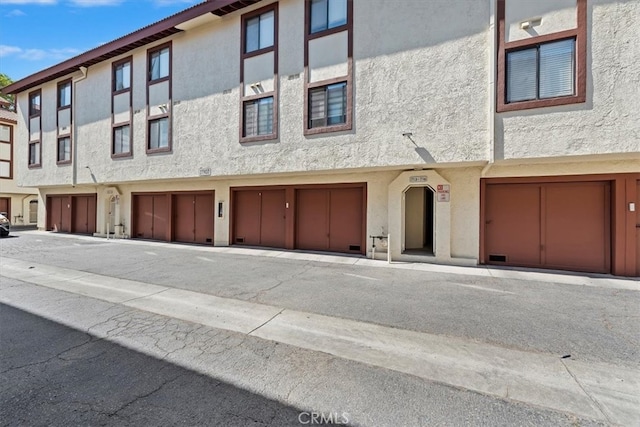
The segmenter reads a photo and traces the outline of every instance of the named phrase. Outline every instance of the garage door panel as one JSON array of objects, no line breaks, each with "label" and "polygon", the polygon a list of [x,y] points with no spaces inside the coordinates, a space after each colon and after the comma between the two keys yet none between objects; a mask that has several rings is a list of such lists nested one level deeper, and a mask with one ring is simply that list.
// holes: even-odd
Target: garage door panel
[{"label": "garage door panel", "polygon": [[213,194],[203,194],[195,196],[195,243],[213,244],[214,238],[214,198]]},{"label": "garage door panel", "polygon": [[195,203],[193,195],[183,195],[177,194],[173,196],[173,202],[174,222],[173,226],[174,234],[174,239],[179,242],[190,243],[194,241],[195,233]]},{"label": "garage door panel", "polygon": [[8,219],[9,218],[10,220],[11,216],[10,205],[11,199],[2,197],[1,199],[0,197],[0,213],[5,213]]},{"label": "garage door panel", "polygon": [[285,246],[285,214],[285,190],[271,190],[267,191],[262,191],[261,201],[260,222],[260,245],[264,246],[281,248]]},{"label": "garage door panel", "polygon": [[541,260],[540,249],[540,187],[536,185],[514,185],[508,184],[487,186],[485,224],[486,253],[489,261],[525,264],[540,264]]},{"label": "garage door panel", "polygon": [[72,198],[73,212],[73,226],[72,231],[75,233],[87,234],[88,230],[88,198],[80,196],[75,196]]},{"label": "garage door panel", "polygon": [[545,190],[545,209],[546,219],[544,252],[546,265],[568,268],[585,269],[595,272],[608,272],[609,229],[609,221],[607,209],[610,204],[608,183],[598,182],[586,183],[552,184],[547,186]]},{"label": "garage door panel", "polygon": [[48,206],[47,206],[49,221],[48,229],[53,231],[64,232],[71,232],[71,198],[68,196],[53,196],[48,199]]},{"label": "garage door panel", "polygon": [[167,195],[155,195],[153,198],[153,221],[152,238],[156,240],[167,240],[168,214],[168,210]]},{"label": "garage door panel", "polygon": [[332,189],[330,192],[330,216],[329,220],[330,234],[330,244],[329,248],[331,251],[348,252],[360,252],[362,240],[363,196],[363,192],[361,188],[345,188],[343,189]]},{"label": "garage door panel", "polygon": [[329,249],[328,223],[328,194],[327,190],[321,189],[307,189],[303,190],[298,190],[296,197],[297,214],[296,221],[296,247],[300,249],[317,250],[325,250]]},{"label": "garage door panel", "polygon": [[260,245],[260,215],[261,203],[260,196],[258,191],[236,191],[234,194],[234,243],[252,245]]},{"label": "garage door panel", "polygon": [[153,237],[153,196],[149,195],[139,195],[135,197],[135,215],[136,237],[150,239]]}]

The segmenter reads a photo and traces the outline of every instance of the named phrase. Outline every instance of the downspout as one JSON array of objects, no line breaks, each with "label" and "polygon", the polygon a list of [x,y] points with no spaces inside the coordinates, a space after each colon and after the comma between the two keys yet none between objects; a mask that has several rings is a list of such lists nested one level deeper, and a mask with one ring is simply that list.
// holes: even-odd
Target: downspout
[{"label": "downspout", "polygon": [[496,1],[489,1],[490,6],[489,29],[489,79],[488,85],[489,89],[489,150],[489,159],[487,163],[481,171],[481,177],[485,177],[489,170],[494,164],[495,158],[496,124],[496,94],[495,83],[497,71],[497,35],[495,18],[496,16]]},{"label": "downspout", "polygon": [[78,156],[77,155],[78,150],[77,149],[78,145],[77,138],[77,131],[76,108],[77,110],[76,99],[77,83],[87,78],[88,72],[88,68],[83,66],[78,68],[82,74],[81,76],[73,79],[72,100],[72,115],[71,119],[73,124],[72,145],[72,154],[73,158],[72,165],[72,187],[76,187],[77,183],[78,168],[77,163]]}]

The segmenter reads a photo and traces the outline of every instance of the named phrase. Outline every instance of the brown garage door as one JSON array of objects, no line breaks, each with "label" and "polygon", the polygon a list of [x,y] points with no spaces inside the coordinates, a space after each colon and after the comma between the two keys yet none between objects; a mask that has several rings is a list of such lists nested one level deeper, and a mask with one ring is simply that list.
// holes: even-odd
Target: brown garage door
[{"label": "brown garage door", "polygon": [[285,247],[285,189],[275,189],[273,190],[240,190],[234,191],[233,224],[233,235],[234,243],[240,244],[281,248]]},{"label": "brown garage door", "polygon": [[4,213],[11,221],[11,216],[10,205],[11,199],[2,197],[1,199],[0,197],[0,213]]},{"label": "brown garage door", "polygon": [[565,269],[605,273],[610,271],[611,255],[610,206],[610,182],[597,182],[538,183],[526,184],[487,184],[485,196],[485,261],[489,263]]},{"label": "brown garage door", "polygon": [[47,225],[46,229],[50,231],[65,232],[71,232],[71,197],[67,195],[62,196],[47,196]]},{"label": "brown garage door", "polygon": [[139,238],[158,240],[167,240],[168,214],[168,202],[167,204],[168,195],[163,193],[156,194],[134,195],[133,198],[134,202],[133,217],[134,237]]},{"label": "brown garage door", "polygon": [[364,205],[364,192],[362,187],[301,189],[296,191],[296,247],[300,249],[330,251],[352,253],[363,253],[364,247],[363,231]]},{"label": "brown garage door", "polygon": [[72,230],[73,233],[84,234],[93,234],[96,230],[96,195],[83,195],[81,196],[72,196],[71,200]]},{"label": "brown garage door", "polygon": [[174,240],[179,242],[192,243],[213,244],[214,232],[214,198],[213,193],[187,193],[181,194],[177,193],[173,195],[173,211],[174,221],[173,226]]}]

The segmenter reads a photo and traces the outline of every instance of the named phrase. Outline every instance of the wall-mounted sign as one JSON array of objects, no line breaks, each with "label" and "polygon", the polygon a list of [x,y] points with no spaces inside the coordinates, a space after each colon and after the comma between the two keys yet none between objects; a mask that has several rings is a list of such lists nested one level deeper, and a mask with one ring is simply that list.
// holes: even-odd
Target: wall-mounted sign
[{"label": "wall-mounted sign", "polygon": [[199,176],[210,176],[211,174],[211,168],[209,167],[205,168],[200,168],[199,171]]},{"label": "wall-mounted sign", "polygon": [[410,183],[420,183],[427,182],[428,178],[425,176],[411,176],[410,179]]},{"label": "wall-mounted sign", "polygon": [[437,185],[437,201],[440,202],[449,202],[450,200],[450,185],[446,184],[440,184],[442,185]]}]

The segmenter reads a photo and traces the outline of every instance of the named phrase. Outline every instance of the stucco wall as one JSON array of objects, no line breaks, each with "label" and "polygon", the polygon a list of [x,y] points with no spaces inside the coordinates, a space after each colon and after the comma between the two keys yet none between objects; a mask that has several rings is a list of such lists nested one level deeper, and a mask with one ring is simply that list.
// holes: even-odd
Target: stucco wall
[{"label": "stucco wall", "polygon": [[587,103],[512,112],[498,115],[496,158],[508,159],[633,152],[640,153],[640,60],[640,33],[637,28],[640,5],[637,1],[588,0],[587,5]]}]

